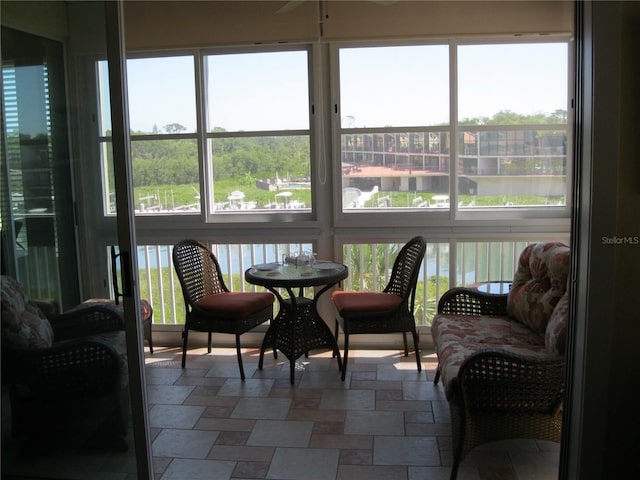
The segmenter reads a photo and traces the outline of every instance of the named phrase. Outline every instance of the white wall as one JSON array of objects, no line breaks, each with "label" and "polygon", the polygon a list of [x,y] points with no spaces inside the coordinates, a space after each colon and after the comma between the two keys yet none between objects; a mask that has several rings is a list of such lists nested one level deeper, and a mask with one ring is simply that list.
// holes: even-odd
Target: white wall
[{"label": "white wall", "polygon": [[127,47],[130,51],[154,48],[182,48],[200,46],[280,42],[311,41],[319,39],[321,27],[324,40],[350,40],[378,38],[402,38],[427,36],[526,34],[534,35],[573,32],[573,1],[401,1],[391,2],[359,1],[312,1],[296,2],[295,8],[282,10],[287,1],[129,1],[125,2],[125,31]]}]

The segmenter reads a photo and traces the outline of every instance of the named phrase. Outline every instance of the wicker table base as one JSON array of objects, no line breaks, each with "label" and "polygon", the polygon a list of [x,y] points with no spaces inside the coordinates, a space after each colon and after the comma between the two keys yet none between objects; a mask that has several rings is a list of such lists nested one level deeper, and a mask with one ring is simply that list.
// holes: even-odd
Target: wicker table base
[{"label": "wicker table base", "polygon": [[[266,287],[277,297],[280,307],[277,316],[271,323],[265,335],[260,352],[259,369],[262,369],[265,349],[273,349],[276,356],[279,349],[290,362],[290,382],[295,385],[295,362],[303,354],[307,356],[310,350],[325,348],[332,350],[338,361],[339,370],[342,370],[342,362],[338,346],[332,331],[317,311],[317,302],[321,295],[348,275],[348,269],[343,265],[336,264],[336,269],[301,269],[281,265],[277,271],[267,272],[251,268],[245,272],[245,278],[248,282]],[[307,298],[302,295],[303,287],[323,286],[312,298]],[[280,292],[281,288],[287,292],[288,298],[284,298]],[[299,289],[298,295],[294,294],[294,289]]]}]

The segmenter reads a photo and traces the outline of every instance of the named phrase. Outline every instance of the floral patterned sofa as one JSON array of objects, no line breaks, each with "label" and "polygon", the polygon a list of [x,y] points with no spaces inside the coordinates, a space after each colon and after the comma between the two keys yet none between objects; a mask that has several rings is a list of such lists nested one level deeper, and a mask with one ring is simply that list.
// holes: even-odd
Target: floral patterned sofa
[{"label": "floral patterned sofa", "polygon": [[459,464],[468,452],[480,444],[507,438],[531,438],[560,442],[566,342],[569,305],[569,293],[567,289],[569,279],[570,249],[560,242],[529,244],[521,254],[509,294],[488,294],[472,288],[454,288],[444,294],[440,301],[431,329],[439,364],[434,383],[441,381],[451,410],[454,456],[451,478],[455,480]]},{"label": "floral patterned sofa", "polygon": [[47,438],[55,435],[70,442],[72,438],[81,440],[84,445],[122,450],[127,448],[126,440],[129,412],[127,361],[123,317],[117,310],[105,305],[86,306],[57,315],[45,308],[50,317],[44,315],[42,305],[31,298],[14,278],[3,275],[0,280],[1,297],[2,382],[9,387],[12,435],[38,439],[46,445]]}]

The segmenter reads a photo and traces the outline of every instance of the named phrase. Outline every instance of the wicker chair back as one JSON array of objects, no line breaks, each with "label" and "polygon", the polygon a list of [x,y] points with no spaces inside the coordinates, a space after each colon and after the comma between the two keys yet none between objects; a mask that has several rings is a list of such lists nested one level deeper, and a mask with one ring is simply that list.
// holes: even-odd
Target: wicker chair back
[{"label": "wicker chair back", "polygon": [[[413,312],[414,308],[417,280],[419,272],[426,249],[426,239],[421,236],[416,236],[407,242],[401,249],[396,257],[388,283],[382,292],[334,292],[332,299],[337,310],[335,330],[335,336],[337,342],[340,325],[344,333],[344,351],[342,365],[342,379],[345,380],[348,359],[349,341],[349,335],[368,333],[378,334],[403,333],[404,353],[408,357],[408,346],[406,333],[411,333],[413,338],[418,372],[422,370],[419,352],[419,341]],[[400,302],[390,300],[391,297],[395,298],[400,297]]]},{"label": "wicker chair back", "polygon": [[398,254],[394,262],[391,275],[388,283],[383,291],[389,293],[403,297],[403,304],[407,306],[409,311],[413,312],[417,279],[422,261],[424,257],[426,249],[426,241],[424,237],[418,236],[412,239],[404,245]]},{"label": "wicker chair back", "polygon": [[172,255],[174,267],[182,288],[185,306],[185,325],[183,331],[183,344],[182,367],[185,367],[189,331],[208,332],[207,349],[211,352],[212,332],[234,334],[241,379],[246,379],[242,362],[240,342],[240,335],[273,318],[273,305],[275,298],[270,292],[230,292],[224,281],[218,260],[206,246],[196,240],[186,239],[179,242],[174,246]]},{"label": "wicker chair back", "polygon": [[187,239],[175,245],[173,251],[173,261],[176,272],[180,281],[186,306],[189,308],[208,295],[229,291],[220,270],[219,262],[210,250],[203,244],[195,240]]}]

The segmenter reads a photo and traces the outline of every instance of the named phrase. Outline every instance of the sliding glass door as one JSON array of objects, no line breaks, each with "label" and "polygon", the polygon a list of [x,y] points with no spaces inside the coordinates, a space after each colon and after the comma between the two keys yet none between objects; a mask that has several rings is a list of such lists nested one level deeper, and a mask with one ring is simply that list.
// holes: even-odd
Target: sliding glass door
[{"label": "sliding glass door", "polygon": [[2,26],[2,107],[3,111],[2,148],[2,270],[18,279],[33,297],[55,299],[64,308],[77,304],[79,300],[78,275],[75,234],[71,162],[69,153],[63,48],[62,43]]},{"label": "sliding glass door", "polygon": [[[16,390],[23,387],[16,363],[2,362],[2,475],[29,478],[96,478],[106,476],[134,478],[152,478],[144,380],[144,360],[142,346],[137,275],[133,210],[129,188],[131,184],[121,4],[117,2],[50,2],[48,12],[65,20],[54,37],[65,39],[65,43],[36,34],[49,19],[26,1],[2,12],[2,161],[0,175],[2,246],[2,273],[17,278],[32,298],[56,300],[63,312],[89,297],[112,297],[108,245],[118,244],[121,254],[121,271],[127,288],[123,298],[125,332],[112,332],[95,342],[109,344],[109,356],[117,355],[119,369],[116,393],[101,385],[110,394],[76,395],[74,390],[60,402],[66,406],[73,400],[81,406],[70,415],[82,427],[48,431],[44,428],[28,432],[13,428]],[[95,145],[95,125],[106,118],[96,119],[97,105],[86,91],[108,87],[112,104],[108,107],[114,179],[116,186],[113,214],[110,222],[98,228],[87,227],[93,206],[100,203],[101,195],[86,180],[101,155],[86,145]],[[124,432],[118,428],[118,441],[111,442],[102,433],[110,424],[102,418],[113,409],[116,395],[119,415],[127,423]],[[98,87],[94,65],[98,61],[108,63],[110,74]],[[4,22],[27,26],[30,33],[6,27]],[[64,375],[49,380],[59,386]],[[36,448],[44,437],[48,442],[43,449]],[[41,404],[48,405],[49,397],[43,394]]]}]

